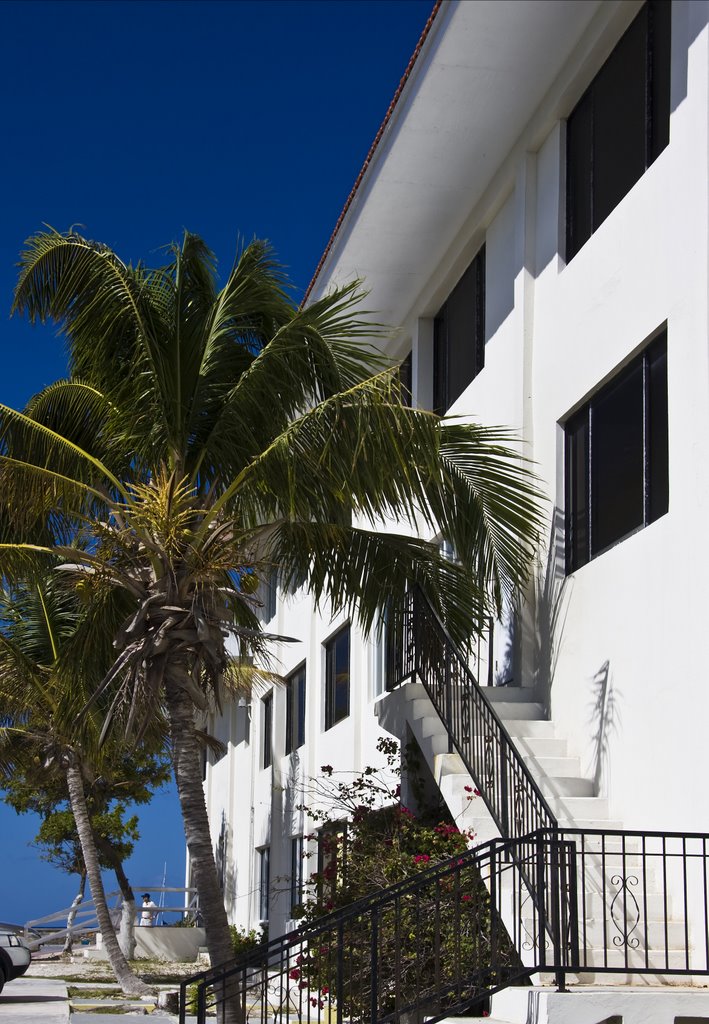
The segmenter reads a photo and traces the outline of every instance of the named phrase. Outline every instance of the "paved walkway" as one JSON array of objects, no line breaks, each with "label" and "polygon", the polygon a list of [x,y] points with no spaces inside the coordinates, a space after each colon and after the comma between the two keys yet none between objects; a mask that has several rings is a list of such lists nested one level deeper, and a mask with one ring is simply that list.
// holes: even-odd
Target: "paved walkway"
[{"label": "paved walkway", "polygon": [[0,1023],[5,1024],[16,1024],[16,1022],[27,1022],[27,1024],[69,1024],[69,1009],[66,983],[60,980],[45,978],[20,978],[6,984],[0,994]]}]

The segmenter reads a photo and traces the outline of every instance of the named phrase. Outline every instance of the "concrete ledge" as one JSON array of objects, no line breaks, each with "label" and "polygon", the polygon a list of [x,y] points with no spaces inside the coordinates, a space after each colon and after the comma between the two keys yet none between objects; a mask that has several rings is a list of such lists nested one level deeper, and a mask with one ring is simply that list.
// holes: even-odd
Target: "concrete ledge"
[{"label": "concrete ledge", "polygon": [[564,994],[548,988],[511,988],[492,996],[492,1017],[513,1024],[528,1024],[531,1020],[536,1024],[601,1024],[619,1017],[624,1024],[675,1024],[676,1017],[709,1021],[709,989],[674,986],[670,988],[631,987],[617,988],[593,986],[576,986]]},{"label": "concrete ledge", "polygon": [[136,958],[160,959],[176,962],[195,962],[198,957],[199,948],[205,946],[206,938],[205,929],[196,927],[190,928],[161,926],[146,928],[136,927]]},{"label": "concrete ledge", "polygon": [[[206,938],[205,929],[196,927],[190,928],[163,926],[154,927],[137,927],[135,931],[136,939],[135,959],[154,959],[175,962],[196,962],[201,948],[205,946]],[[96,946],[83,948],[83,958],[91,960],[107,960],[100,933],[97,933]]]}]

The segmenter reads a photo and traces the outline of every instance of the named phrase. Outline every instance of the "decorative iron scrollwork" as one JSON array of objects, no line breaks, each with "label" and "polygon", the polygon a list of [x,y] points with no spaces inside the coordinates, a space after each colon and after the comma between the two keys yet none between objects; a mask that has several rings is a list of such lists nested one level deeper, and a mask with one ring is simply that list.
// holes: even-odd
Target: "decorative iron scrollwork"
[{"label": "decorative iron scrollwork", "polygon": [[[531,895],[528,891],[521,901],[519,907],[520,936],[522,949],[528,951],[539,948],[539,936],[536,931],[532,932],[526,927],[524,915],[524,911],[525,905],[532,899]],[[544,933],[544,949],[550,949],[550,942],[548,936]],[[534,902],[532,908],[532,914],[534,914]]]},{"label": "decorative iron scrollwork", "polygon": [[637,949],[640,943],[639,937],[633,934],[637,928],[640,921],[641,914],[638,902],[630,886],[636,886],[640,883],[636,875],[623,876],[615,873],[610,880],[610,884],[617,887],[610,906],[610,916],[619,934],[613,937],[613,944],[617,947],[625,946],[631,949]]},{"label": "decorative iron scrollwork", "polygon": [[516,780],[514,785],[513,804],[513,817],[515,829],[514,835],[521,836],[527,831],[524,826],[525,792],[523,784],[520,780]]},{"label": "decorative iron scrollwork", "polygon": [[484,765],[483,772],[486,784],[488,788],[489,792],[493,792],[495,776],[495,770],[493,744],[493,736],[488,734],[484,739],[485,748],[484,753]]}]

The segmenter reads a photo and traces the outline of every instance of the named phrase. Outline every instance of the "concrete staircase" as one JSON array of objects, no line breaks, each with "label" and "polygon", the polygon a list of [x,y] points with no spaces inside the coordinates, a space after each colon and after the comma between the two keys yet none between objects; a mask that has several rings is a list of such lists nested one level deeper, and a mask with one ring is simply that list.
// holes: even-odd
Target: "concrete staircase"
[{"label": "concrete staircase", "polygon": [[[627,985],[638,981],[645,986],[654,982],[651,977],[632,974],[632,967],[645,967],[645,940],[648,948],[649,966],[664,967],[665,931],[667,927],[670,966],[683,967],[684,936],[682,922],[665,920],[666,900],[646,864],[647,893],[643,909],[642,948],[632,949],[622,943],[614,944],[624,926],[631,930],[635,908],[630,897],[616,901],[612,916],[610,906],[621,868],[626,874],[640,865],[639,851],[631,839],[626,840],[622,859],[620,841],[605,837],[605,859],[600,856],[601,837],[588,837],[585,850],[593,852],[597,840],[599,856],[587,857],[584,863],[585,949],[581,950],[582,962],[600,963],[607,951],[607,963],[622,973],[567,975],[569,984]],[[483,688],[562,828],[614,830],[622,828],[622,823],[610,818],[608,801],[595,793],[593,782],[582,775],[579,758],[569,752],[566,739],[558,735],[553,722],[547,719],[543,705],[534,699],[533,692],[525,688]],[[475,785],[458,753],[449,753],[449,737],[422,684],[410,682],[387,695],[378,705],[379,724],[404,741],[407,727],[415,737],[450,812],[460,828],[473,831],[479,844],[500,836],[496,826],[482,799],[475,796]],[[523,927],[533,934],[533,921],[524,920]],[[552,976],[538,976],[539,982],[553,984]],[[662,948],[662,962],[653,959],[653,953]],[[669,984],[666,976],[660,984]]]}]

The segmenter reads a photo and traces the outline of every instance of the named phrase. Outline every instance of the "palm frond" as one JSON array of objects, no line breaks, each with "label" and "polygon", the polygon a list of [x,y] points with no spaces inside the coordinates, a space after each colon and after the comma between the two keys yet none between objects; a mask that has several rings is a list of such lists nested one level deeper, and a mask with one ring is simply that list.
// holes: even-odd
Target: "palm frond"
[{"label": "palm frond", "polygon": [[343,611],[356,618],[365,634],[376,628],[385,607],[397,616],[401,616],[405,592],[412,584],[421,586],[454,639],[463,644],[491,611],[488,594],[468,568],[443,556],[436,544],[400,534],[370,531],[344,527],[338,524],[304,523],[283,523],[275,532],[271,540],[271,558],[279,563],[284,587],[294,586],[304,580],[309,592],[317,604],[327,603],[328,610],[334,614]]},{"label": "palm frond", "polygon": [[[347,390],[382,370],[388,363],[370,341],[382,332],[374,324],[366,322],[353,312],[353,307],[363,296],[355,282],[336,291],[308,308],[290,311],[290,316],[275,332],[228,392],[221,395],[219,414],[201,445],[194,471],[208,466],[207,475],[233,476],[284,430],[295,415],[331,396]],[[239,444],[234,446],[233,437],[239,437]]]},{"label": "palm frond", "polygon": [[438,443],[437,417],[400,405],[395,371],[386,371],[316,405],[286,427],[285,431],[233,481],[214,505],[214,516],[234,500],[243,524],[284,519],[349,523],[353,516],[363,516],[370,524],[392,515],[411,522],[431,520],[424,481],[437,471]]}]

